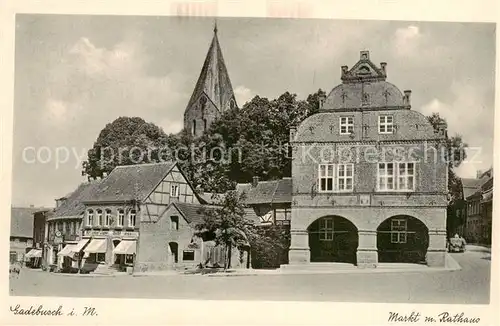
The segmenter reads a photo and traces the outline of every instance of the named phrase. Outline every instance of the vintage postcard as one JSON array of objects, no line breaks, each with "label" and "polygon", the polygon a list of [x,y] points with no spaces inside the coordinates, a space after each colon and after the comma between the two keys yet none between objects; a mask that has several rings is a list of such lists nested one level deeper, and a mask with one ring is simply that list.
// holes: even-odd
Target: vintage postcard
[{"label": "vintage postcard", "polygon": [[[454,19],[454,8],[436,7],[443,14],[425,17],[403,15],[370,16],[370,5],[357,16],[341,15],[343,7],[351,14],[355,4],[274,1],[256,2],[166,2],[152,6],[122,6],[119,1],[90,8],[53,1],[51,6],[19,4],[5,10],[5,93],[2,112],[2,182],[5,236],[11,240],[2,250],[9,265],[1,317],[8,324],[104,324],[467,324],[490,325],[498,323],[498,267],[491,255],[495,249],[494,160],[495,100],[497,41],[496,22],[489,17],[464,17],[468,10],[457,8],[458,18]],[[391,3],[380,3],[380,7],[392,11]]]}]

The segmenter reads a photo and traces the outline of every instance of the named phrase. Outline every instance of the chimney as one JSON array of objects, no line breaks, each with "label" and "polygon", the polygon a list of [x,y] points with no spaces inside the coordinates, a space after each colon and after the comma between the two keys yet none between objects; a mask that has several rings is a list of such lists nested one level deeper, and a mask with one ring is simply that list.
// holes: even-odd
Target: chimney
[{"label": "chimney", "polygon": [[252,187],[256,187],[257,186],[259,181],[259,177],[258,176],[254,176],[252,182]]},{"label": "chimney", "polygon": [[411,107],[411,90],[405,90],[404,93],[403,101],[404,105],[409,107],[410,105]]},{"label": "chimney", "polygon": [[476,174],[476,178],[479,179],[480,179],[483,173],[483,171],[481,170],[477,170]]},{"label": "chimney", "polygon": [[342,77],[346,75],[348,71],[348,66],[344,65],[345,66],[341,66],[341,75]]},{"label": "chimney", "polygon": [[382,71],[383,71],[384,75],[387,75],[386,68],[387,64],[386,62],[382,62],[380,63],[381,67]]},{"label": "chimney", "polygon": [[318,98],[319,100],[319,110],[322,110],[323,108],[324,103],[326,99],[326,95],[322,93],[321,93]]}]

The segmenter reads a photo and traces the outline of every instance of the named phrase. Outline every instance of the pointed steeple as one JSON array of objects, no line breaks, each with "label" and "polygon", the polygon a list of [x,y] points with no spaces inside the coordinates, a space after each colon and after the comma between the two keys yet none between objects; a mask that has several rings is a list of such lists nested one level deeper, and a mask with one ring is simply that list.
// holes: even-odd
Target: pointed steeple
[{"label": "pointed steeple", "polygon": [[233,90],[218,39],[218,31],[217,24],[215,21],[214,28],[214,33],[212,41],[208,51],[199,77],[187,107],[188,109],[204,92],[220,112],[229,109],[231,100],[235,100]]},{"label": "pointed steeple", "polygon": [[206,115],[211,111],[209,107],[214,107],[216,115],[237,105],[232,86],[222,53],[218,38],[218,33],[217,22],[215,21],[213,30],[214,34],[199,77],[191,97],[186,108],[185,117],[185,128],[196,136],[202,134],[198,130],[205,130],[208,126],[216,117]]}]

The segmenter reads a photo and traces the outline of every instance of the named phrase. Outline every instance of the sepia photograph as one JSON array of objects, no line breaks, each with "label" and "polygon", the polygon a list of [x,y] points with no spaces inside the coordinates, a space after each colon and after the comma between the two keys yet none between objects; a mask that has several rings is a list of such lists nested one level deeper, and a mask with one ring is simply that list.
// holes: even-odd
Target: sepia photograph
[{"label": "sepia photograph", "polygon": [[[490,304],[492,235],[496,49],[496,23],[236,17],[151,16],[17,13],[15,17],[14,91],[9,263],[9,297],[36,297],[283,301],[486,305]],[[450,323],[479,323],[479,317],[445,312],[434,318]],[[418,315],[394,312],[387,322],[412,322]],[[43,313],[43,307],[10,306],[14,314]]]}]

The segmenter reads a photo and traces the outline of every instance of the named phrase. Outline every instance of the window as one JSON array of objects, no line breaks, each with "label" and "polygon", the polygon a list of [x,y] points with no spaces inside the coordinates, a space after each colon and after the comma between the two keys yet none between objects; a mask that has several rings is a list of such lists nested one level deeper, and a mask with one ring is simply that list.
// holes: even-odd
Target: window
[{"label": "window", "polygon": [[124,226],[124,215],[125,217],[124,211],[123,209],[119,209],[118,211],[118,215],[117,226]]},{"label": "window", "polygon": [[[322,192],[345,191],[353,191],[353,185],[354,165],[350,163],[348,164],[340,164],[336,165],[332,164],[319,164],[319,191]],[[335,182],[335,175],[337,179],[337,182]]]},{"label": "window", "polygon": [[291,209],[289,208],[283,208],[281,209],[275,209],[274,212],[275,223],[278,225],[290,225],[291,215]]},{"label": "window", "polygon": [[72,234],[72,222],[68,221],[65,226],[65,234],[69,235]]},{"label": "window", "polygon": [[378,163],[378,181],[377,185],[379,191],[413,191],[415,188],[415,163]]},{"label": "window", "polygon": [[334,164],[320,164],[319,167],[319,191],[322,192],[329,192],[333,191],[334,183]]},{"label": "window", "polygon": [[129,254],[125,255],[125,264],[133,264],[134,260],[134,256],[132,255],[127,255]]},{"label": "window", "polygon": [[96,262],[104,262],[105,260],[105,253],[96,253]]},{"label": "window", "polygon": [[171,184],[171,188],[170,195],[171,197],[178,198],[179,196],[179,186],[175,184],[173,184],[172,186]]},{"label": "window", "polygon": [[392,134],[394,130],[393,120],[393,116],[387,115],[381,115],[383,116],[379,116],[379,122],[378,120],[379,128],[379,133],[382,134]]},{"label": "window", "polygon": [[93,224],[93,219],[94,215],[93,214],[93,210],[88,210],[87,213],[87,226],[92,226]]},{"label": "window", "polygon": [[352,134],[354,131],[354,121],[353,117],[340,117],[340,133],[341,135]]},{"label": "window", "polygon": [[204,127],[204,131],[207,131],[207,125],[208,127],[207,120],[208,119],[203,119]]},{"label": "window", "polygon": [[111,223],[111,211],[112,210],[106,209],[105,213],[105,217],[104,226],[109,227]]},{"label": "window", "polygon": [[415,176],[414,178],[415,173],[414,168],[414,163],[398,163],[398,176],[397,189],[400,190],[412,191],[415,187],[414,186]]},{"label": "window", "polygon": [[339,164],[337,167],[337,179],[338,177],[337,187],[336,187],[338,191],[352,191],[353,189],[353,172],[354,168],[353,164]]},{"label": "window", "polygon": [[183,261],[194,261],[194,250],[184,250],[183,253]]},{"label": "window", "polygon": [[129,214],[128,225],[130,227],[135,227],[136,223],[136,211],[134,210],[130,210]]},{"label": "window", "polygon": [[192,135],[195,136],[196,136],[196,120],[193,120],[192,123]]},{"label": "window", "polygon": [[320,220],[319,239],[322,241],[333,241],[333,218],[322,218],[324,219]]},{"label": "window", "polygon": [[178,226],[179,220],[178,216],[171,216],[171,230],[178,230],[179,228],[179,224]]},{"label": "window", "polygon": [[97,210],[96,214],[97,222],[97,226],[102,226],[103,224],[103,217],[102,210],[98,209],[100,210]]},{"label": "window", "polygon": [[407,237],[407,220],[405,219],[392,219],[391,222],[391,243],[406,243]]}]

